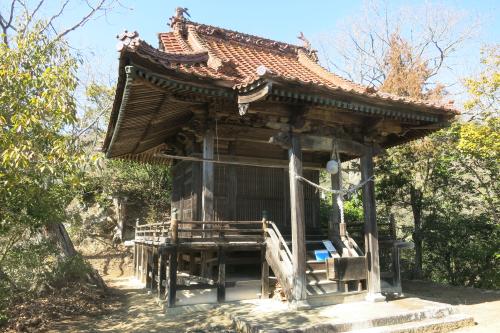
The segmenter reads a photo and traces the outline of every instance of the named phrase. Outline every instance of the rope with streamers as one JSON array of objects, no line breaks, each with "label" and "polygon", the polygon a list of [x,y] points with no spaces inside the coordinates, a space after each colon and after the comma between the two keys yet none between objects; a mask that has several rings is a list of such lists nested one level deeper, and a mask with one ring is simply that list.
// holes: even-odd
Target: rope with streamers
[{"label": "rope with streamers", "polygon": [[295,175],[296,179],[303,181],[316,188],[321,191],[331,193],[339,196],[346,197],[346,196],[355,192],[360,188],[364,186],[365,184],[374,179],[374,175],[365,180],[345,190],[335,190],[326,188],[319,185],[301,176],[297,175]]}]

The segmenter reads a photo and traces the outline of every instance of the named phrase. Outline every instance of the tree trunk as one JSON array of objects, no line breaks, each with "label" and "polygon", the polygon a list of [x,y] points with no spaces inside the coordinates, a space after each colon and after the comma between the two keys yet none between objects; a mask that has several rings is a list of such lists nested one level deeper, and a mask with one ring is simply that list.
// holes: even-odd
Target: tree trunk
[{"label": "tree trunk", "polygon": [[17,291],[18,289],[18,288],[12,279],[0,268],[0,280],[8,281],[6,282],[9,283],[10,287],[12,291]]},{"label": "tree trunk", "polygon": [[[76,250],[71,239],[68,234],[65,227],[63,223],[53,223],[45,226],[45,235],[49,240],[55,244],[60,251],[61,257],[68,259],[76,256],[80,254]],[[89,273],[87,274],[87,278],[88,282],[96,285],[102,289],[106,289],[107,287],[103,279],[95,269],[91,268]]]},{"label": "tree trunk", "polygon": [[413,277],[417,279],[422,279],[422,231],[421,227],[422,221],[422,193],[419,189],[411,188],[410,193],[410,197],[411,205],[414,221],[414,231],[412,236],[415,246],[415,258],[413,273]]},{"label": "tree trunk", "polygon": [[45,236],[51,240],[58,248],[63,257],[72,257],[78,254],[74,247],[74,246],[66,230],[64,225],[61,223],[53,223],[45,226]]}]

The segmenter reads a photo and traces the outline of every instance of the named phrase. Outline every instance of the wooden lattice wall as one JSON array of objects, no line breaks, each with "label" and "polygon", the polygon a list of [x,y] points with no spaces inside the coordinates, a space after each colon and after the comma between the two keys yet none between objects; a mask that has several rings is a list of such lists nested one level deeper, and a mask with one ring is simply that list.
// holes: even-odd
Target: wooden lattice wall
[{"label": "wooden lattice wall", "polygon": [[[262,216],[262,211],[266,210],[270,219],[275,222],[286,234],[290,227],[290,214],[288,170],[284,169],[216,164],[214,168],[214,215],[216,220],[260,220]],[[187,220],[201,220],[202,216],[201,209],[201,191],[202,163],[181,161],[173,167],[173,184],[172,207],[178,210],[180,219]],[[319,194],[310,186],[304,184],[304,192],[306,227],[310,231],[319,229]],[[319,183],[319,172],[315,170],[304,170],[304,176],[315,183]]]}]

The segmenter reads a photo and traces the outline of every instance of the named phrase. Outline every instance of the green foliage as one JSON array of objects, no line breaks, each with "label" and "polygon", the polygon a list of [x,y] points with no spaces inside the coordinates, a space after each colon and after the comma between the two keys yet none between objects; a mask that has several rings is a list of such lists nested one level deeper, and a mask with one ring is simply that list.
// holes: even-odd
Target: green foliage
[{"label": "green foliage", "polygon": [[[64,221],[64,208],[74,194],[74,189],[79,183],[79,166],[83,157],[73,150],[70,139],[64,130],[75,122],[75,102],[73,94],[77,82],[75,76],[76,62],[69,53],[65,44],[52,42],[42,34],[33,31],[15,39],[15,48],[0,43],[0,185],[0,237],[4,236],[17,238],[25,230],[38,230],[43,224]],[[0,247],[3,254],[13,241],[5,241]]]},{"label": "green foliage", "polygon": [[32,30],[11,36],[10,44],[0,43],[0,273],[5,274],[6,279],[0,282],[2,293],[0,308],[6,305],[6,299],[13,291],[13,285],[21,292],[32,292],[45,283],[55,282],[55,273],[65,268],[64,261],[43,233],[46,225],[66,222],[66,207],[75,195],[79,193],[85,157],[75,143],[69,132],[76,122],[76,104],[74,96],[77,83],[75,74],[77,62],[63,41],[54,41],[39,31],[42,24],[37,23]]},{"label": "green foliage", "polygon": [[478,215],[466,214],[453,210],[445,209],[431,214],[425,217],[424,226],[425,269],[432,281],[446,282],[456,285],[462,285],[493,289],[500,289],[500,262],[495,253],[498,249],[500,234],[500,226],[485,214]]},{"label": "green foliage", "polygon": [[155,222],[162,219],[169,212],[170,204],[171,176],[169,166],[144,164],[126,160],[104,158],[103,153],[95,153],[96,147],[100,145],[105,136],[109,117],[114,98],[114,89],[105,85],[95,83],[91,83],[86,90],[87,99],[78,122],[78,130],[75,130],[75,142],[87,155],[90,163],[86,164],[85,172],[81,181],[83,185],[82,195],[73,202],[71,212],[71,225],[70,232],[78,240],[82,240],[90,235],[111,238],[113,230],[116,225],[116,213],[113,209],[113,198],[118,197],[126,200],[125,219],[129,224],[135,224],[135,219],[139,217],[140,221]]},{"label": "green foliage", "polygon": [[[388,154],[379,161],[377,173],[377,197],[384,210],[398,212],[402,215],[409,215],[414,223],[413,240],[423,245],[422,258],[422,266],[424,275],[434,280],[455,284],[491,288],[499,288],[500,270],[498,256],[500,245],[499,229],[500,185],[499,179],[500,145],[498,109],[498,60],[482,60],[488,67],[477,80],[470,79],[466,81],[470,88],[471,101],[466,104],[466,108],[475,112],[475,117],[466,122],[457,122],[447,129],[438,132],[424,139],[390,150]],[[491,66],[496,63],[496,70]]]},{"label": "green foliage", "polygon": [[481,62],[483,66],[483,71],[475,78],[468,78],[465,80],[465,84],[468,89],[470,98],[464,105],[465,109],[471,117],[475,118],[484,119],[491,117],[498,117],[499,107],[499,97],[500,75],[499,69],[500,65],[500,46],[497,44],[483,49],[481,53]]},{"label": "green foliage", "polygon": [[356,192],[350,199],[344,202],[344,215],[346,223],[358,223],[363,222],[364,216],[360,191]]}]

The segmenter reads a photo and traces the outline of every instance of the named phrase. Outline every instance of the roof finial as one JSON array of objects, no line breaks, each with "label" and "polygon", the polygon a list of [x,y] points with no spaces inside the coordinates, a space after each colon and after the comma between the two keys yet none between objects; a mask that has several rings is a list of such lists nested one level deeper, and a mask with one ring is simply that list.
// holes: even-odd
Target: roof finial
[{"label": "roof finial", "polygon": [[188,8],[182,7],[177,7],[175,11],[175,15],[170,18],[170,26],[173,27],[176,23],[180,22],[184,22],[188,20],[184,17],[184,13],[187,17],[190,17],[190,14],[188,12]]},{"label": "roof finial", "polygon": [[184,14],[186,14],[189,18],[190,16],[190,14],[188,12],[188,8],[178,7],[176,9],[176,13],[175,18],[178,19],[185,19]]},{"label": "roof finial", "polygon": [[312,49],[312,46],[308,39],[306,38],[303,32],[299,32],[301,33],[296,37],[303,42],[303,48],[305,48],[306,49],[309,56],[316,62],[318,62],[317,50]]},{"label": "roof finial", "polygon": [[307,49],[309,51],[311,51],[311,44],[307,38],[305,36],[303,32],[299,32],[301,33],[296,37],[303,42],[303,47]]}]

